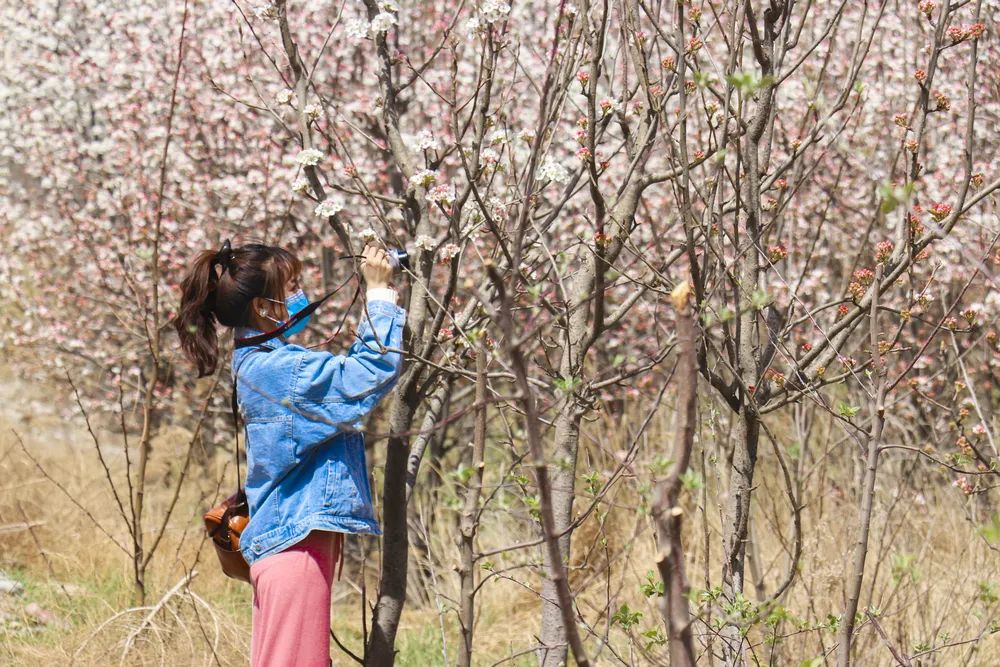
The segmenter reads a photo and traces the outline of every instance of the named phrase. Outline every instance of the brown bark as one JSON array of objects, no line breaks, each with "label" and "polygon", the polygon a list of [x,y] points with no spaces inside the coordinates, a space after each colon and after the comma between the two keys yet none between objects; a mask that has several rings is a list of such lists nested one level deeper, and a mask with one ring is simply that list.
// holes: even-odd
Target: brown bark
[{"label": "brown bark", "polygon": [[474,563],[475,558],[474,549],[479,520],[479,504],[483,477],[487,419],[486,400],[486,349],[482,336],[479,341],[476,359],[477,372],[476,389],[476,410],[474,439],[472,444],[471,467],[472,471],[465,492],[464,504],[460,524],[459,546],[461,555],[459,567],[460,587],[460,601],[459,620],[462,640],[459,646],[458,665],[468,667],[472,664],[474,617],[474,608],[476,585]]},{"label": "brown bark", "polygon": [[880,264],[876,268],[876,277],[872,287],[872,295],[870,311],[870,342],[874,363],[873,371],[876,382],[875,393],[870,404],[871,414],[871,425],[867,443],[865,472],[859,509],[859,521],[854,549],[852,569],[848,578],[848,587],[847,603],[841,621],[837,657],[837,667],[848,667],[850,663],[852,639],[864,574],[874,497],[874,492],[882,435],[885,422],[886,372],[885,361],[880,351],[877,320],[878,310],[878,289],[884,267]]},{"label": "brown bark", "polygon": [[668,631],[670,662],[673,667],[689,667],[695,665],[696,657],[693,642],[690,612],[687,599],[688,585],[686,578],[682,537],[683,510],[679,505],[679,498],[682,487],[682,476],[688,469],[694,442],[697,404],[697,330],[693,310],[690,303],[692,285],[685,281],[674,290],[672,296],[677,312],[678,362],[675,378],[677,385],[677,421],[672,458],[674,463],[667,478],[657,484],[653,513],[656,522],[658,547],[657,566],[664,585],[664,594],[660,602],[660,608]]}]

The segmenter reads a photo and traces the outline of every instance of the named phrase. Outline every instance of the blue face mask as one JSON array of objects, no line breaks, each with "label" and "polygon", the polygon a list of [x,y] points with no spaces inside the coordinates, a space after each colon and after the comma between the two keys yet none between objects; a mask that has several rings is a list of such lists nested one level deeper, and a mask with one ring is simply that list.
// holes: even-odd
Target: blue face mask
[{"label": "blue face mask", "polygon": [[[302,289],[298,289],[286,298],[285,303],[289,318],[293,317],[297,313],[305,308],[310,303]],[[285,332],[284,336],[290,336],[299,333],[305,329],[312,314],[299,321]],[[281,321],[279,326],[285,323]]]}]

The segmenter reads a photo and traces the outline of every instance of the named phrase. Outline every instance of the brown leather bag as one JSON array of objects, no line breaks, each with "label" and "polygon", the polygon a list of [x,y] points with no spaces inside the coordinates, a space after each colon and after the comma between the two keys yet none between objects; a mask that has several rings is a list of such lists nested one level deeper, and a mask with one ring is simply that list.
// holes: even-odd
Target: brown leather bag
[{"label": "brown leather bag", "polygon": [[[242,477],[240,472],[238,411],[236,389],[238,370],[234,376],[231,398],[231,405],[236,436],[235,456],[238,491],[209,510],[203,517],[207,533],[212,540],[223,571],[228,577],[251,583],[249,566],[240,550],[240,537],[249,521],[249,508],[246,496],[242,486]],[[260,345],[255,351],[272,351],[271,347]]]},{"label": "brown leather bag", "polygon": [[249,521],[249,513],[245,494],[241,488],[234,494],[207,512],[203,518],[208,534],[212,540],[224,574],[229,577],[250,583],[250,575],[249,566],[240,550],[240,536]]}]

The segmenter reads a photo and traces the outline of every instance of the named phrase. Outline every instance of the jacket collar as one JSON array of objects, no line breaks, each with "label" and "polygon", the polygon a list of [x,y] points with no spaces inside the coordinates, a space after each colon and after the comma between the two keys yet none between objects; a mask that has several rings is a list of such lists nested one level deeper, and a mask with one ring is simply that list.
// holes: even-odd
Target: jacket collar
[{"label": "jacket collar", "polygon": [[[244,338],[265,333],[267,333],[251,327],[236,327],[234,330],[234,338]],[[272,339],[262,344],[274,348],[284,347],[289,344],[283,337],[279,336]],[[247,351],[254,348],[248,347],[235,350],[235,352]]]}]

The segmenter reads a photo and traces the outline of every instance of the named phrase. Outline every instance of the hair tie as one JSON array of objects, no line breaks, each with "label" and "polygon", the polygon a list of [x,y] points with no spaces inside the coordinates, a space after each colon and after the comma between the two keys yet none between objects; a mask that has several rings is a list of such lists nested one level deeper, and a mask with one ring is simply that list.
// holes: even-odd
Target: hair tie
[{"label": "hair tie", "polygon": [[[230,267],[233,256],[233,251],[231,245],[230,240],[226,239],[220,249],[214,256],[211,267],[212,268],[211,275],[215,278],[221,277],[221,273],[225,273]],[[216,265],[220,265],[222,270],[219,276],[216,276],[214,269]]]}]

